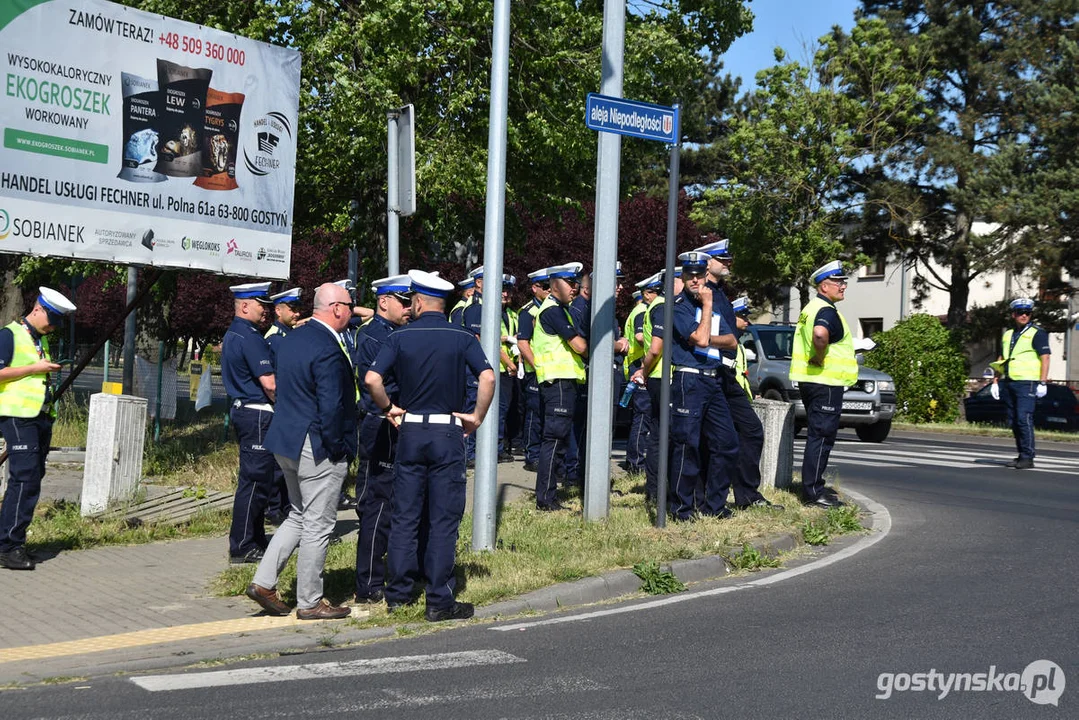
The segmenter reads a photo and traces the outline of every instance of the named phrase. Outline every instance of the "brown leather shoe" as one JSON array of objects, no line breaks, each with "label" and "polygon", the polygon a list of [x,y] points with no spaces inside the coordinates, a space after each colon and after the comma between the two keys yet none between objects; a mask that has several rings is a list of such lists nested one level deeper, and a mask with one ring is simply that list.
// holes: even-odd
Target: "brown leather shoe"
[{"label": "brown leather shoe", "polygon": [[313,608],[307,609],[297,609],[297,618],[301,620],[329,620],[347,618],[351,613],[351,609],[347,607],[332,606],[324,598],[320,603]]},{"label": "brown leather shoe", "polygon": [[261,606],[269,615],[280,616],[288,615],[291,611],[291,608],[281,600],[275,590],[262,587],[252,582],[246,589],[245,594]]}]

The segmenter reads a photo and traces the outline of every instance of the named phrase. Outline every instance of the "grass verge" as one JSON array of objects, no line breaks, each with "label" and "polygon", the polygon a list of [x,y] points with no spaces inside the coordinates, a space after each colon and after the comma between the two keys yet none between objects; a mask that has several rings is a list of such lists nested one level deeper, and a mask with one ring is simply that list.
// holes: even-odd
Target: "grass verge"
[{"label": "grass verge", "polygon": [[[990,437],[1009,438],[1013,437],[1012,431],[1008,428],[992,425],[959,421],[952,423],[923,423],[919,424],[895,421],[892,426],[892,430]],[[1070,432],[1058,430],[1049,430],[1035,429],[1035,438],[1040,440],[1071,443],[1079,443],[1079,432]]]},{"label": "grass verge", "polygon": [[[587,523],[581,519],[579,494],[563,500],[570,512],[543,513],[536,510],[530,501],[518,501],[501,508],[497,532],[499,551],[474,553],[470,549],[471,517],[466,515],[461,525],[457,551],[457,598],[480,605],[487,605],[548,586],[625,568],[639,568],[658,592],[671,592],[675,587],[661,576],[660,566],[671,561],[717,555],[741,558],[740,568],[751,570],[774,565],[771,559],[747,545],[770,536],[789,532],[800,538],[806,523],[820,523],[834,534],[861,530],[856,507],[849,510],[847,520],[829,519],[833,511],[803,507],[792,493],[777,491],[770,493],[770,499],[786,507],[781,512],[758,509],[737,512],[729,519],[702,518],[693,522],[669,523],[666,529],[656,529],[641,494],[644,479],[639,476],[617,477],[608,521]],[[325,567],[325,596],[334,603],[349,601],[354,593],[355,542],[341,542],[330,546]],[[241,595],[254,574],[254,566],[234,566],[219,575],[210,588],[215,594],[226,596]],[[422,619],[423,602],[389,619],[384,605],[371,606],[372,615],[358,625],[383,625]],[[285,602],[295,602],[295,556],[280,578],[278,589]]]}]

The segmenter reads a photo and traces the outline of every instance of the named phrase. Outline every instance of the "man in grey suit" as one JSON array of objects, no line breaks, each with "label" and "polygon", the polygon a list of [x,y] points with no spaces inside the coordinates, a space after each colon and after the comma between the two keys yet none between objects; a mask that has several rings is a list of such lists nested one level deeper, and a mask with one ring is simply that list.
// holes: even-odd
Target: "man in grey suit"
[{"label": "man in grey suit", "polygon": [[264,442],[284,472],[292,509],[271,540],[246,594],[271,614],[284,615],[291,611],[276,593],[277,578],[297,546],[297,618],[319,620],[345,618],[350,614],[350,608],[331,606],[323,598],[322,573],[330,537],[335,526],[339,494],[349,464],[357,452],[357,388],[352,363],[341,335],[348,325],[354,307],[346,289],[328,282],[315,292],[312,321],[291,332],[281,343],[277,355],[277,394],[274,417]]}]

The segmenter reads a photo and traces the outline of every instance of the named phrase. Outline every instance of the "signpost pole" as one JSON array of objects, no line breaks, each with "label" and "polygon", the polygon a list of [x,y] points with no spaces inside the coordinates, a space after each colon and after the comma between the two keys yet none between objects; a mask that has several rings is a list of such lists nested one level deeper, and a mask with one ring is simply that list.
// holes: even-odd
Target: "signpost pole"
[{"label": "signpost pole", "polygon": [[[598,135],[598,157],[592,286],[592,313],[589,337],[589,383],[587,417],[586,469],[583,512],[586,520],[604,520],[609,514],[610,463],[613,406],[613,348],[615,328],[616,263],[618,252],[621,135],[603,132]],[[625,17],[625,0],[605,0],[602,81],[601,90],[604,95],[618,97],[622,96]]]},{"label": "signpost pole", "polygon": [[[675,129],[675,141],[671,146],[669,164],[669,193],[664,284],[665,299],[664,308],[664,326],[667,330],[666,338],[672,338],[670,330],[673,325],[673,283],[676,258],[677,215],[680,180],[680,128],[676,112]],[[656,527],[664,528],[666,524],[666,514],[670,412],[661,410],[670,407],[671,343],[666,339],[663,346],[660,398],[660,413]]]},{"label": "signpost pole", "polygon": [[[134,394],[134,370],[136,359],[137,310],[133,309],[126,317],[123,352],[123,362],[122,381],[124,394],[130,395]],[[136,266],[129,266],[127,280],[127,302],[129,307],[133,307],[137,293],[138,271]]]},{"label": "signpost pole", "polygon": [[501,325],[501,294],[503,267],[508,89],[509,29],[510,10],[509,0],[495,0],[494,9],[487,181],[484,244],[484,285],[486,290],[481,315],[481,335],[483,350],[495,372],[495,389],[491,408],[477,432],[476,464],[474,483],[472,550],[494,550],[497,507],[497,433],[500,416],[499,404]]},{"label": "signpost pole", "polygon": [[399,220],[397,212],[398,208],[398,128],[397,123],[398,111],[387,112],[388,124],[388,154],[387,213],[387,239],[388,275],[395,275],[399,273]]}]

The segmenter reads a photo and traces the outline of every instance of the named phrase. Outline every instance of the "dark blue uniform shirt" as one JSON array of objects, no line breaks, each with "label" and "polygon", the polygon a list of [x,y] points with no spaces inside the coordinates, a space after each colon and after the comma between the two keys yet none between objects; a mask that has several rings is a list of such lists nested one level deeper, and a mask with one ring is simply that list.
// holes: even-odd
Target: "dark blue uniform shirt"
[{"label": "dark blue uniform shirt", "polygon": [[835,305],[825,297],[818,293],[817,297],[828,304],[819,310],[814,321],[814,326],[824,327],[829,333],[829,344],[833,344],[843,339],[844,335],[842,323]]},{"label": "dark blue uniform shirt", "polygon": [[[1038,356],[1046,355],[1051,353],[1048,335],[1044,329],[1034,326],[1033,330],[1032,347]],[[1023,332],[1033,324],[1029,323],[1022,329],[1015,329],[1011,338],[1011,348],[1008,350],[1013,350],[1016,343]],[[0,362],[4,358],[0,353]],[[1,363],[0,367],[4,367]],[[0,349],[1,354],[3,349]]]},{"label": "dark blue uniform shirt", "polygon": [[0,370],[9,366],[13,358],[14,350],[14,337],[12,331],[6,327],[0,330]]},{"label": "dark blue uniform shirt", "polygon": [[[665,303],[659,303],[653,302],[646,311],[649,314],[652,327],[652,336],[665,340],[664,336],[665,334],[664,318],[665,310]],[[649,349],[647,346],[645,349],[646,353]]]},{"label": "dark blue uniform shirt", "polygon": [[675,300],[673,312],[674,340],[671,349],[672,364],[681,367],[712,368],[718,367],[721,363],[718,359],[696,354],[696,346],[689,338],[699,325],[699,313],[701,306],[699,302],[692,297],[686,289]]},{"label": "dark blue uniform shirt", "polygon": [[[710,279],[706,284],[713,290],[712,313],[720,316],[720,323],[718,335],[733,334],[737,340],[742,334],[737,328],[736,316],[731,303],[723,287]],[[734,359],[736,355],[736,350],[721,349],[721,354],[725,357]]]},{"label": "dark blue uniform shirt", "polygon": [[269,348],[272,362],[276,371],[276,357],[280,344],[292,329],[288,326],[280,322],[275,320],[272,327],[276,327],[279,331],[263,339],[265,339]]},{"label": "dark blue uniform shirt", "polygon": [[555,306],[543,311],[539,317],[539,321],[546,332],[560,337],[568,342],[578,336],[583,337],[566,311],[570,308],[556,301]]},{"label": "dark blue uniform shirt", "polygon": [[[376,315],[359,333],[357,337],[357,352],[358,360],[356,366],[357,377],[360,378],[361,398],[366,413],[381,414],[381,409],[371,400],[370,393],[362,381],[389,335],[400,328],[382,317]],[[399,405],[399,390],[396,377],[391,373],[383,378],[385,390],[393,403]]]},{"label": "dark blue uniform shirt", "polygon": [[531,307],[538,308],[541,304],[534,299],[531,305],[525,306],[519,313],[517,339],[531,342],[534,334],[534,319],[530,311]]},{"label": "dark blue uniform shirt", "polygon": [[442,312],[428,311],[388,336],[369,369],[385,377],[391,373],[397,378],[399,389],[399,406],[413,414],[445,414],[453,412],[465,412],[465,385],[462,381],[468,370],[476,376],[491,368],[476,337],[472,333],[450,323]]},{"label": "dark blue uniform shirt", "polygon": [[268,344],[253,322],[235,316],[222,341],[222,380],[229,397],[245,403],[265,403],[270,402],[257,378],[274,373],[274,365]]},{"label": "dark blue uniform shirt", "polygon": [[462,317],[462,323],[465,328],[477,336],[480,335],[482,320],[482,293],[476,291],[473,296],[471,304],[463,310]]},{"label": "dark blue uniform shirt", "polygon": [[590,337],[590,323],[591,319],[590,300],[586,299],[581,295],[578,295],[571,303],[569,307],[574,324],[578,330],[578,334],[587,341]]}]

